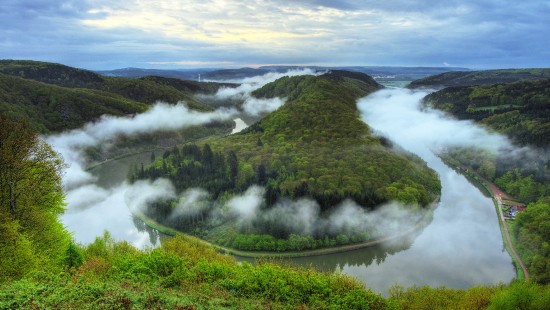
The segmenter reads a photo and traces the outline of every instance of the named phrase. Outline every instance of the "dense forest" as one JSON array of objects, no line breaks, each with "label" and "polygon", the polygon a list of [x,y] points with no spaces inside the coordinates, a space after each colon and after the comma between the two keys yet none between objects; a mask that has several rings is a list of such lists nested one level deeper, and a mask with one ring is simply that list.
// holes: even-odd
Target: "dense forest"
[{"label": "dense forest", "polygon": [[550,79],[544,80],[519,82],[508,84],[500,84],[489,86],[451,87],[428,95],[424,100],[425,104],[447,112],[460,119],[470,119],[508,136],[518,145],[532,145],[542,148],[548,148],[550,133]]},{"label": "dense forest", "polygon": [[[287,199],[296,200],[303,197],[313,199],[320,207],[320,211],[327,214],[346,199],[351,199],[365,208],[372,209],[386,202],[397,201],[412,206],[423,207],[431,203],[440,192],[438,176],[419,158],[395,147],[387,139],[373,135],[368,126],[360,121],[355,100],[381,87],[368,76],[360,73],[333,71],[320,76],[284,77],[255,91],[253,95],[261,98],[284,97],[287,103],[241,133],[221,138],[211,137],[198,145],[190,144],[167,151],[150,165],[133,169],[131,180],[169,178],[180,193],[189,188],[207,188],[211,199],[219,202],[217,207],[223,209],[223,202],[255,185],[265,187],[263,208],[270,210],[275,204]],[[186,218],[172,216],[178,201],[169,201],[152,205],[146,214],[160,222],[218,243],[240,249],[280,251],[310,249],[365,241],[372,237],[372,231],[353,229],[328,233],[322,230],[310,235],[301,235],[283,223],[271,220],[259,220],[243,229],[233,225],[209,224],[208,214],[212,213],[211,208],[201,208],[201,212]]]},{"label": "dense forest", "polygon": [[260,98],[285,97],[288,103],[239,134],[221,138],[210,138],[208,142],[212,148],[226,154],[233,150],[237,156],[242,173],[248,170],[246,179],[253,179],[253,172],[264,166],[266,171],[266,186],[274,189],[276,193],[294,198],[306,195],[315,199],[324,210],[351,196],[364,206],[373,207],[385,201],[396,200],[409,204],[428,205],[439,193],[440,187],[438,177],[422,160],[412,154],[398,150],[389,140],[374,135],[368,126],[360,120],[355,100],[381,87],[367,75],[341,71],[333,71],[320,76],[284,77],[255,91],[253,95]]},{"label": "dense forest", "polygon": [[448,155],[459,163],[472,169],[482,176],[495,183],[508,193],[521,200],[528,202],[533,202],[543,197],[550,195],[550,163],[548,151],[550,132],[550,80],[540,80],[488,86],[452,87],[428,95],[424,100],[424,104],[447,112],[460,119],[469,119],[475,121],[492,130],[507,135],[516,145],[532,148],[528,150],[504,150],[498,153],[494,153],[472,149],[452,149],[447,151]]},{"label": "dense forest", "polygon": [[411,89],[423,88],[432,89],[439,89],[447,87],[459,87],[470,86],[491,85],[503,83],[511,83],[520,81],[539,80],[550,79],[550,69],[546,68],[531,68],[529,69],[504,69],[494,70],[472,71],[468,71],[448,72],[431,76],[413,81],[407,87]]},{"label": "dense forest", "polygon": [[[221,87],[234,87],[234,84],[203,83],[151,76],[135,79],[105,77],[90,71],[78,69],[58,64],[33,61],[0,60],[0,114],[14,121],[24,120],[41,134],[54,134],[64,130],[80,128],[85,124],[96,121],[103,115],[122,116],[131,116],[146,111],[158,100],[173,104],[182,101],[191,109],[201,111],[213,110],[210,105],[195,94],[211,94]],[[188,128],[176,131],[165,131],[145,133],[140,135],[119,137],[115,146],[106,149],[101,147],[91,147],[87,150],[88,160],[99,161],[130,153],[147,150],[157,147],[168,147],[187,140],[216,134],[221,135],[229,133],[235,124],[231,121],[209,123],[199,128]]]}]

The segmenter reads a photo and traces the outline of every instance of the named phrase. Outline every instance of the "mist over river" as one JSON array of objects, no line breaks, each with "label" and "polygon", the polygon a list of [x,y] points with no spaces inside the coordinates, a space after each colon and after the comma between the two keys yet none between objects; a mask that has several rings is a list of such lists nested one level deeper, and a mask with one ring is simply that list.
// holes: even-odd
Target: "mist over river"
[{"label": "mist over river", "polygon": [[[288,259],[293,264],[311,266],[324,271],[339,271],[358,278],[375,291],[387,294],[387,289],[396,283],[405,286],[418,285],[445,286],[459,288],[510,281],[515,277],[515,269],[502,241],[496,211],[491,199],[485,196],[465,178],[446,166],[432,151],[451,145],[487,145],[495,148],[507,142],[503,138],[491,135],[469,122],[462,122],[450,119],[439,112],[421,108],[419,102],[427,93],[409,91],[401,89],[384,89],[358,101],[362,119],[370,125],[373,130],[388,137],[401,147],[418,155],[439,174],[442,184],[441,200],[433,215],[433,220],[428,226],[414,235],[391,243],[349,252],[313,257]],[[62,217],[63,222],[74,235],[77,242],[90,243],[107,228],[116,240],[125,240],[141,248],[154,244],[159,235],[143,227],[142,223],[133,219],[129,209],[129,186],[123,182],[131,163],[149,163],[150,152],[102,164],[89,172],[96,178],[80,194],[89,196],[90,202],[84,205],[75,203],[83,199],[73,199],[68,195],[68,211]],[[72,190],[73,195],[77,195],[76,190]]]}]

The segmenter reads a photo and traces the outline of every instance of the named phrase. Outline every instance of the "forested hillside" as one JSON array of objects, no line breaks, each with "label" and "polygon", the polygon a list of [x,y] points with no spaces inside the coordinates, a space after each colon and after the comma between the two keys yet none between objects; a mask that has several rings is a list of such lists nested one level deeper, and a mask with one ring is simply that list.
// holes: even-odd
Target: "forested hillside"
[{"label": "forested hillside", "polygon": [[[440,192],[438,177],[417,156],[395,150],[385,138],[375,136],[367,125],[360,120],[356,104],[357,99],[381,87],[365,74],[340,71],[333,71],[321,76],[284,77],[252,93],[258,98],[287,97],[287,104],[241,133],[221,139],[209,139],[213,150],[225,152],[234,151],[239,160],[239,169],[257,171],[263,165],[266,170],[266,177],[263,183],[277,195],[296,197],[307,195],[317,200],[324,209],[336,204],[346,197],[351,197],[365,206],[372,207],[382,202],[396,199],[408,203],[426,205]],[[254,182],[253,176],[240,175],[242,184]]]},{"label": "forested hillside", "polygon": [[[255,265],[240,263],[193,238],[180,236],[165,241],[156,249],[139,250],[127,243],[114,240],[107,232],[88,245],[75,244],[57,217],[64,211],[64,196],[61,185],[62,162],[49,146],[40,140],[30,124],[16,122],[0,114],[0,309],[130,309],[134,308],[183,309],[231,308],[236,309],[272,308],[277,309],[543,309],[550,303],[550,292],[547,286],[521,282],[489,287],[474,287],[467,290],[421,287],[406,289],[396,286],[391,289],[387,298],[366,289],[354,279],[338,274],[326,274],[311,270],[289,268],[265,261]],[[400,172],[388,171],[388,175],[405,178],[420,176],[435,194],[440,186],[434,174],[417,159],[392,148],[389,141],[372,135],[368,127],[353,121],[358,118],[352,100],[379,87],[367,78],[338,72],[320,77],[285,78],[258,91],[257,96],[284,96],[291,99],[286,105],[244,133],[223,138],[213,138],[195,145],[191,144],[169,151],[150,168],[149,172],[180,168],[186,173],[191,166],[208,180],[208,170],[218,164],[225,166],[224,175],[231,181],[257,180],[261,183],[279,185],[288,180],[310,179],[309,161],[315,161],[320,156],[329,163],[326,174],[346,166],[346,161],[333,165],[331,159],[349,161],[355,156],[365,161],[371,156],[385,156],[394,164],[401,164]],[[548,200],[541,200],[518,218],[517,230],[530,259],[531,270],[540,270],[535,279],[546,284],[547,246]],[[54,86],[4,76],[6,85],[29,85],[23,90],[60,91]],[[413,183],[406,182],[405,191],[396,185],[397,199],[411,199]],[[306,121],[315,129],[304,139],[294,131],[307,132],[297,124]],[[371,178],[384,178],[383,171],[389,166],[372,167]],[[288,195],[315,193],[308,185]],[[85,90],[63,88],[62,93],[69,97]],[[326,122],[325,108],[334,115],[335,124]],[[328,143],[321,139],[333,139],[335,147],[328,151]],[[370,170],[360,166],[357,175]],[[290,85],[296,85],[300,90],[292,93]],[[371,160],[366,165],[379,165],[379,161]],[[337,182],[347,183],[349,179],[342,177]],[[279,137],[271,128],[283,131]],[[279,171],[288,171],[283,179]],[[298,147],[306,150],[293,152]],[[285,170],[272,170],[274,166]]]},{"label": "forested hillside", "polygon": [[194,94],[207,94],[215,92],[220,86],[233,86],[229,84],[203,83],[168,78],[154,77],[146,77],[138,79],[104,77],[93,72],[69,67],[57,64],[31,61],[22,61],[0,60],[0,113],[12,119],[28,120],[36,130],[42,133],[56,132],[79,127],[88,122],[93,121],[103,114],[116,115],[128,115],[145,111],[148,107],[158,101],[168,102],[173,104],[182,101],[190,108],[200,111],[212,110],[209,106],[200,101]]},{"label": "forested hillside", "polygon": [[494,70],[470,71],[448,72],[416,80],[410,83],[407,87],[411,89],[420,88],[439,89],[447,87],[472,86],[487,85],[492,85],[502,83],[512,83],[520,81],[535,80],[542,80],[550,78],[550,68],[538,69],[534,68],[532,69],[506,69]]},{"label": "forested hillside", "polygon": [[102,115],[106,114],[119,116],[137,113],[145,111],[150,105],[126,98],[112,93],[90,89],[76,88],[66,88],[11,76],[0,74],[0,114],[14,120],[25,120],[36,130],[42,133],[56,132],[80,127],[86,123],[97,119]]},{"label": "forested hillside", "polygon": [[447,112],[460,119],[471,119],[512,138],[514,142],[520,145],[532,145],[543,148],[548,147],[550,134],[550,79],[545,80],[517,82],[510,84],[501,84],[489,86],[451,87],[433,93],[425,97],[424,102],[428,105]]}]

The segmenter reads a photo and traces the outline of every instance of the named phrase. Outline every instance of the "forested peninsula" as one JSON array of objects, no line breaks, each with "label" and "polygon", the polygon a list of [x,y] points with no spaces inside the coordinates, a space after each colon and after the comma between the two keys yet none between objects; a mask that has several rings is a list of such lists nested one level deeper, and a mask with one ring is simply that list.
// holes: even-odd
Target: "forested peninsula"
[{"label": "forested peninsula", "polygon": [[[258,212],[268,212],[282,200],[310,199],[320,207],[320,217],[327,216],[346,200],[352,201],[370,211],[383,204],[397,200],[412,212],[421,213],[440,193],[439,177],[420,158],[393,145],[391,141],[377,135],[360,119],[356,104],[357,99],[382,87],[366,74],[341,71],[333,71],[318,76],[284,77],[253,92],[254,96],[261,98],[284,97],[287,103],[240,133],[224,137],[211,137],[198,144],[188,144],[168,150],[152,164],[141,169],[135,168],[130,180],[169,178],[179,192],[189,188],[206,188],[216,204],[209,208],[203,207],[198,211],[180,212],[182,198],[152,205],[144,213],[166,225],[204,238],[215,243],[243,250],[278,251],[293,251],[362,242],[383,236],[374,232],[375,227],[351,227],[329,231],[323,228],[307,232],[295,229],[280,219],[259,217],[250,225],[243,227],[234,223],[237,219],[221,216],[211,208],[224,210],[224,203],[255,185],[263,187],[260,194],[263,201]],[[211,219],[215,212],[216,220]]]}]

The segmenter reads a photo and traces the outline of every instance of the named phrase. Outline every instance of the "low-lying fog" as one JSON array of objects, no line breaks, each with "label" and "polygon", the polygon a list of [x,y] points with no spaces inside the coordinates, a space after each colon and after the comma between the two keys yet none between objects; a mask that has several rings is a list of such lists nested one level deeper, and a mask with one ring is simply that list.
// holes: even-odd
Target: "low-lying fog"
[{"label": "low-lying fog", "polygon": [[[366,282],[369,287],[382,292],[397,282],[406,285],[443,285],[459,287],[510,281],[515,275],[511,259],[504,250],[496,214],[491,200],[485,197],[463,177],[444,165],[431,151],[453,145],[472,145],[496,148],[509,144],[504,138],[489,134],[472,123],[453,120],[438,112],[421,108],[419,102],[426,93],[395,89],[376,92],[358,102],[362,117],[375,131],[387,136],[404,148],[420,156],[439,173],[443,185],[441,202],[434,214],[433,222],[415,238],[411,238],[402,246],[391,245],[390,254],[382,247],[319,257],[293,259],[294,262],[333,271],[337,268]],[[76,130],[46,138],[71,166],[64,177],[68,208],[62,219],[77,241],[83,243],[91,242],[108,229],[117,240],[126,240],[140,248],[152,245],[149,234],[136,228],[130,211],[158,198],[177,194],[166,181],[142,182],[130,185],[124,181],[130,163],[138,162],[149,163],[150,152],[103,164],[91,171],[86,171],[83,159],[84,147],[111,142],[116,135],[167,128],[164,119],[179,119],[168,123],[171,129],[207,123],[211,120],[234,119],[237,112],[233,109],[222,109],[202,114],[188,110],[183,106],[170,107],[161,104],[144,114],[131,118],[110,117]],[[234,90],[223,89],[216,96],[243,96],[245,103],[244,108],[253,113],[263,113],[277,108],[282,102],[253,103],[249,93],[273,77],[265,77],[253,86],[246,85]],[[238,119],[235,126],[242,128],[247,125]]]}]

